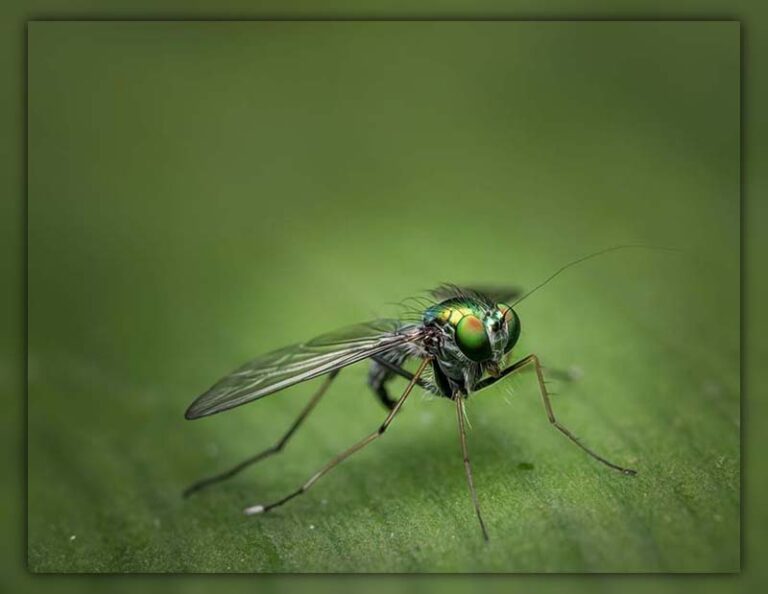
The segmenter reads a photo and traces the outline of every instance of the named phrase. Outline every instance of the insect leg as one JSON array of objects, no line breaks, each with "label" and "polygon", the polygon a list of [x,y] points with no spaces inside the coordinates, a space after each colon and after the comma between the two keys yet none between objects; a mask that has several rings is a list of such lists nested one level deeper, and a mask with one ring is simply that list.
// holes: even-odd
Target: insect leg
[{"label": "insect leg", "polygon": [[503,370],[497,377],[483,380],[475,385],[476,391],[487,387],[495,383],[504,377],[516,372],[526,365],[534,365],[544,406],[550,423],[574,443],[595,459],[612,468],[627,475],[635,475],[636,471],[632,469],[623,467],[613,463],[598,454],[586,446],[567,428],[558,422],[553,411],[544,379],[542,368],[539,359],[535,354],[531,354]]},{"label": "insect leg", "polygon": [[473,503],[485,541],[489,541],[489,537],[482,517],[476,492],[474,485],[466,440],[466,435],[464,417],[464,398],[460,395],[455,395],[454,398],[456,405],[459,433],[462,452],[467,481]]},{"label": "insect leg", "polygon": [[396,367],[404,361],[406,357],[406,353],[399,353],[395,352],[390,354],[391,361],[383,357],[372,357],[369,371],[367,379],[367,383],[382,405],[388,410],[392,410],[398,400],[390,395],[386,385],[394,377],[390,367]]},{"label": "insect leg", "polygon": [[267,512],[306,492],[311,487],[321,478],[341,462],[379,437],[384,433],[410,394],[419,377],[429,363],[431,359],[425,358],[399,399],[384,421],[377,430],[333,458],[297,489],[286,496],[272,503],[265,505],[256,505],[248,507],[243,511],[247,515],[252,515]]},{"label": "insect leg", "polygon": [[193,484],[183,492],[183,496],[187,497],[204,488],[232,477],[252,465],[281,451],[286,444],[326,392],[332,382],[341,370],[335,370],[329,374],[285,434],[272,446],[248,458],[226,471],[221,473],[201,480]]},{"label": "insect leg", "polygon": [[[389,395],[386,384],[393,375],[397,375],[409,381],[413,379],[414,374],[403,368],[401,360],[393,361],[381,356],[372,356],[373,364],[368,379],[368,384],[387,409],[391,410],[398,401]],[[417,384],[425,390],[439,395],[439,392],[419,377]]]}]

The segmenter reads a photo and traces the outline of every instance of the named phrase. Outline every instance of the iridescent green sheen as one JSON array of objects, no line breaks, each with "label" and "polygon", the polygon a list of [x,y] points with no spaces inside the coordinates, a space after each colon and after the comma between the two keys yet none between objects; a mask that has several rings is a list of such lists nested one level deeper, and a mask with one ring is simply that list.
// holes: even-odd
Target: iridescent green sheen
[{"label": "iridescent green sheen", "polygon": [[485,325],[481,319],[474,315],[465,315],[459,321],[455,328],[456,343],[464,354],[470,359],[477,362],[485,361],[492,357],[492,351],[490,341],[485,329]]},{"label": "iridescent green sheen", "polygon": [[433,322],[448,323],[455,327],[464,316],[469,315],[473,315],[482,319],[485,314],[484,310],[478,304],[467,299],[457,298],[452,298],[431,306],[425,311],[424,318],[424,322],[428,324]]}]

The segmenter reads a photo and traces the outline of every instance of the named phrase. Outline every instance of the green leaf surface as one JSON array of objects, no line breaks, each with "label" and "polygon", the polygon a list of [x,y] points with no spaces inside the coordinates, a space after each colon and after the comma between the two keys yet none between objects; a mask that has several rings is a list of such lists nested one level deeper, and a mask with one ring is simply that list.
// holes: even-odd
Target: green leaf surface
[{"label": "green leaf surface", "polygon": [[[39,572],[731,572],[739,569],[739,25],[703,23],[294,23],[198,24],[32,23],[29,35],[29,568]],[[611,253],[568,271],[520,305],[523,334],[514,355],[538,354],[549,368],[577,370],[578,380],[553,383],[553,405],[560,421],[606,458],[639,469],[636,477],[623,476],[591,460],[548,424],[532,373],[522,373],[469,399],[469,446],[478,493],[492,541],[483,543],[465,483],[453,406],[446,400],[415,393],[385,435],[318,482],[312,490],[271,514],[245,518],[243,507],[285,496],[338,452],[375,429],[386,414],[367,387],[365,364],[346,369],[283,453],[212,489],[182,500],[183,488],[270,445],[287,429],[319,382],[303,384],[224,414],[191,422],[182,417],[188,403],[218,378],[254,356],[348,324],[403,311],[397,302],[444,282],[534,286],[560,266],[591,251],[626,242],[680,248],[681,252],[636,249]]]}]

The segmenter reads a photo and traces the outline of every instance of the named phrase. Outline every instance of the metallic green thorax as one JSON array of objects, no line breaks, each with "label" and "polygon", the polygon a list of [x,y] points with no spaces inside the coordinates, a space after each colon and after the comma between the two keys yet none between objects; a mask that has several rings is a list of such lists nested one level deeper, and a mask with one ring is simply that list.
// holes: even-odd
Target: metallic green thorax
[{"label": "metallic green thorax", "polygon": [[485,373],[495,377],[503,366],[505,357],[517,341],[520,333],[520,320],[509,305],[495,303],[479,294],[455,296],[428,307],[423,316],[424,326],[433,329],[430,354],[433,358],[433,367],[435,382],[440,392],[447,397],[453,397],[457,394],[468,395]]},{"label": "metallic green thorax", "polygon": [[425,311],[423,320],[426,325],[435,325],[445,328],[449,328],[463,354],[473,361],[480,362],[492,359],[496,355],[508,352],[517,341],[520,329],[519,319],[513,310],[508,305],[487,303],[471,297],[455,297],[433,305]]},{"label": "metallic green thorax", "polygon": [[472,315],[482,319],[485,315],[486,309],[482,304],[474,300],[467,298],[456,297],[444,301],[431,306],[425,311],[423,320],[425,324],[437,323],[442,325],[447,323],[451,325],[455,328],[461,318],[468,315]]}]

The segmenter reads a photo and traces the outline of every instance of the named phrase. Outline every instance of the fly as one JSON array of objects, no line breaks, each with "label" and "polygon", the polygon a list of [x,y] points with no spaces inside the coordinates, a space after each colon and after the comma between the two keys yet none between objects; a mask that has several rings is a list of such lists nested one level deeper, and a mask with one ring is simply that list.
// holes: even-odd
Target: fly
[{"label": "fly", "polygon": [[[488,541],[488,532],[482,516],[473,480],[466,438],[464,403],[469,396],[491,386],[526,367],[533,367],[546,414],[551,424],[592,458],[625,475],[635,475],[635,470],[615,464],[586,446],[556,418],[547,388],[543,369],[537,354],[530,354],[505,365],[520,336],[521,322],[514,308],[527,297],[568,268],[585,260],[617,249],[646,246],[625,245],[612,247],[569,262],[524,295],[514,288],[469,288],[444,284],[431,292],[433,299],[423,310],[417,323],[394,319],[381,319],[353,326],[266,354],[251,361],[219,381],[192,403],[185,413],[186,419],[196,419],[231,409],[305,381],[324,376],[324,380],[296,419],[277,443],[224,472],[193,484],[184,492],[185,496],[235,475],[251,465],[280,452],[325,394],[341,369],[364,360],[370,360],[368,385],[388,410],[387,418],[371,433],[331,459],[297,488],[283,497],[268,503],[252,505],[244,510],[245,515],[265,514],[304,493],[337,465],[384,434],[416,386],[454,403],[467,483],[484,539]],[[408,384],[397,399],[390,396],[387,384],[396,377],[404,378]],[[420,361],[413,374],[403,366],[410,358]]]}]

